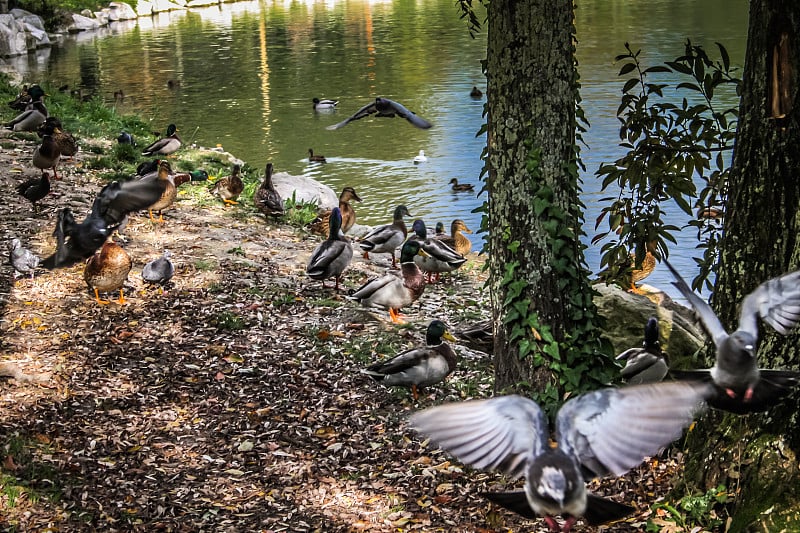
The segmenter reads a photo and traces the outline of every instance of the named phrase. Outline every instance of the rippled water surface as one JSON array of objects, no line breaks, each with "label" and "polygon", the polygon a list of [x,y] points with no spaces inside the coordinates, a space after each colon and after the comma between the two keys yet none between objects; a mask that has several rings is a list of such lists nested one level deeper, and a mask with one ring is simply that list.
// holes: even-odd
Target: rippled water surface
[{"label": "rippled water surface", "polygon": [[[309,175],[338,190],[350,184],[364,200],[357,208],[360,223],[373,224],[389,222],[394,205],[405,202],[414,218],[424,218],[429,226],[462,217],[472,229],[478,229],[480,216],[471,212],[483,199],[469,193],[452,193],[448,182],[455,177],[480,189],[481,154],[486,138],[477,134],[483,122],[483,101],[470,98],[471,87],[485,88],[480,62],[485,56],[486,32],[471,38],[452,0],[436,0],[369,2],[358,0],[339,2],[242,2],[161,15],[125,24],[97,34],[81,34],[59,47],[12,60],[28,81],[48,80],[102,95],[112,103],[115,90],[126,94],[119,107],[151,119],[155,130],[163,130],[170,121],[178,125],[183,139],[209,147],[218,144],[259,169],[272,160],[277,171]],[[617,110],[621,88],[613,58],[624,51],[623,42],[641,49],[648,66],[679,56],[687,38],[714,51],[714,41],[727,46],[734,64],[742,65],[746,38],[747,0],[588,0],[577,3],[576,20],[583,106],[591,125],[582,156],[588,170],[583,174],[588,239],[595,233],[593,222],[599,213],[601,194],[594,173],[601,163],[619,158]],[[395,99],[436,125],[430,130],[418,130],[401,119],[365,119],[333,132],[324,127],[341,120],[377,96]],[[694,243],[692,230],[686,230],[672,253],[673,261],[691,274]],[[332,113],[314,113],[311,100],[315,97],[340,99],[339,109]],[[668,290],[669,274],[659,267],[647,282]],[[308,164],[308,148],[327,157],[328,164]],[[597,271],[600,251],[593,247],[587,251],[588,266]],[[417,166],[411,160],[422,149],[429,160]],[[672,221],[682,227],[687,220],[676,208]],[[479,248],[480,236],[471,236]]]}]

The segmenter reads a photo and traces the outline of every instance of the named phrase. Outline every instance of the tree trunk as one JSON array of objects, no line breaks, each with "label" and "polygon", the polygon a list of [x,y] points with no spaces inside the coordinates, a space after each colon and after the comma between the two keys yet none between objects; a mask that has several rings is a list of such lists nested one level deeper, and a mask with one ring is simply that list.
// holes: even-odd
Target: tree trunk
[{"label": "tree trunk", "polygon": [[580,240],[582,213],[578,195],[576,155],[576,103],[578,98],[572,0],[497,0],[488,9],[487,87],[488,111],[487,187],[489,194],[489,250],[493,313],[496,390],[518,389],[522,382],[539,391],[550,390],[554,400],[565,379],[554,376],[550,362],[558,360],[557,345],[580,317],[569,306],[584,310],[593,318],[594,310]]},{"label": "tree trunk", "polygon": [[[800,66],[800,3],[795,0],[751,0],[748,41],[740,107],[740,120],[731,173],[720,259],[720,266],[713,299],[715,310],[728,331],[735,329],[742,299],[763,281],[800,267],[798,237],[800,209],[800,135],[798,89]],[[709,487],[723,483],[735,493],[736,507],[731,530],[800,531],[798,488],[800,484],[796,455],[800,447],[800,432],[797,428],[800,395],[794,394],[792,398],[767,413],[741,417],[725,416],[713,412],[691,437],[686,472],[702,486]],[[758,355],[760,367],[799,369],[798,333],[783,338],[762,322]]]}]

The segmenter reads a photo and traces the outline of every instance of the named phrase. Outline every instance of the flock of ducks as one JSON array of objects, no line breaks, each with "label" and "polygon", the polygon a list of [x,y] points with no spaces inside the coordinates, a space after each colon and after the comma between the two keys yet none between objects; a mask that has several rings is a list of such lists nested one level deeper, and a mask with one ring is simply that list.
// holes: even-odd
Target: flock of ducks
[{"label": "flock of ducks", "polygon": [[[622,352],[617,358],[626,362],[621,375],[629,386],[602,389],[576,396],[562,406],[556,418],[554,446],[550,441],[549,423],[542,409],[532,400],[515,395],[441,405],[418,412],[410,418],[410,426],[466,464],[478,469],[502,471],[512,478],[525,477],[524,490],[484,493],[485,498],[527,518],[543,517],[551,531],[569,531],[580,517],[594,525],[622,519],[634,511],[633,507],[588,493],[585,481],[595,476],[622,475],[679,437],[705,405],[741,414],[766,410],[797,388],[800,376],[797,372],[759,368],[755,355],[758,317],[785,335],[800,321],[800,270],[763,283],[743,300],[738,329],[729,335],[706,302],[692,292],[676,270],[664,260],[676,279],[675,286],[694,308],[717,348],[715,365],[705,370],[673,372],[660,346],[658,321],[652,317],[645,326],[643,346]],[[182,148],[176,127],[170,124],[166,135],[143,149],[143,155],[160,157],[142,166],[131,181],[107,183],[96,195],[90,213],[79,223],[69,208],[59,209],[55,228],[56,252],[42,261],[15,238],[8,243],[10,261],[18,273],[32,277],[39,266],[53,270],[85,261],[83,277],[98,303],[107,303],[99,294],[119,291],[118,303],[124,303],[123,285],[134,263],[125,250],[114,242],[113,234],[123,229],[129,214],[147,209],[154,223],[164,222],[162,211],[170,207],[182,182],[208,179],[207,174],[174,173],[166,158]],[[463,233],[470,232],[463,220],[453,220],[449,236],[440,222],[432,236],[421,219],[413,221],[410,235],[404,219],[412,215],[402,203],[394,208],[392,222],[374,228],[355,243],[366,260],[373,254],[389,254],[393,271],[369,280],[346,296],[353,301],[386,309],[392,321],[400,322],[400,310],[418,300],[430,283],[464,265],[472,243]],[[425,344],[363,368],[362,373],[387,386],[409,386],[416,401],[419,388],[439,383],[456,369],[456,353],[445,341],[455,341],[442,320],[432,320],[427,327]],[[57,180],[56,169],[60,155],[68,155],[73,141],[56,118],[47,116],[41,88],[32,86],[18,100],[22,113],[6,126],[18,131],[39,131],[43,139],[31,158],[43,176],[18,185],[18,192],[34,205],[50,191],[48,169]],[[310,279],[323,283],[331,279],[336,292],[354,255],[354,243],[345,235],[357,221],[352,202],[362,200],[351,186],[341,190],[338,206],[322,213],[310,229],[325,236],[309,258],[305,271]],[[402,117],[417,128],[430,129],[431,124],[395,101],[379,97],[329,129],[338,129],[367,116]],[[284,214],[284,203],[272,184],[273,164],[267,163],[263,181],[253,195],[254,206],[268,217]],[[176,273],[169,250],[147,263],[142,270],[143,281],[164,287]],[[230,175],[216,181],[210,188],[226,205],[235,205],[244,188],[240,166],[235,165]],[[314,110],[334,110],[339,101],[313,98]],[[472,187],[452,180],[453,191],[472,191]],[[309,150],[309,161],[323,162],[325,158]],[[131,136],[120,135],[118,142],[136,144]]]}]

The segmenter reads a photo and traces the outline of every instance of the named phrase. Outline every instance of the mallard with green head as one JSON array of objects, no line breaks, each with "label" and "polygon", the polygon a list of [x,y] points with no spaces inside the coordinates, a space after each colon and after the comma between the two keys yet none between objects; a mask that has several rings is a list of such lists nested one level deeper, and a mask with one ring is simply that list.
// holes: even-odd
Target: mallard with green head
[{"label": "mallard with green head", "polygon": [[411,216],[405,205],[399,205],[394,209],[393,222],[390,224],[382,225],[375,228],[362,238],[359,244],[364,253],[363,255],[365,259],[369,259],[369,253],[387,253],[391,254],[392,260],[392,268],[396,268],[395,249],[401,245],[406,238],[407,234],[407,229],[403,217],[406,216]]},{"label": "mallard with green head", "polygon": [[306,271],[308,276],[313,279],[322,281],[324,288],[324,280],[334,278],[336,292],[339,288],[339,283],[343,272],[349,265],[353,255],[352,246],[341,230],[342,218],[338,208],[333,208],[329,222],[329,236],[315,250],[309,260]]},{"label": "mallard with green head", "polygon": [[400,309],[416,301],[422,294],[426,285],[423,274],[414,262],[414,256],[418,254],[424,254],[418,241],[407,240],[401,250],[401,278],[391,273],[383,276],[371,279],[351,294],[349,298],[358,301],[364,306],[380,306],[388,309],[392,321],[396,323],[403,323],[399,315]]},{"label": "mallard with green head", "polygon": [[449,333],[444,322],[435,319],[428,325],[426,333],[426,345],[403,352],[385,361],[380,361],[360,371],[376,381],[388,386],[402,386],[411,388],[414,400],[418,400],[418,388],[434,385],[442,381],[456,369],[456,354],[452,348],[445,340],[454,342],[455,338]]},{"label": "mallard with green head", "polygon": [[419,242],[426,255],[424,256],[418,255],[414,257],[414,261],[417,265],[426,275],[428,282],[432,282],[434,273],[438,282],[439,273],[451,272],[459,268],[466,262],[466,258],[448,246],[442,241],[437,239],[428,237],[426,227],[424,223],[421,219],[416,219],[412,225],[412,229],[416,234],[409,239]]},{"label": "mallard with green head", "polygon": [[166,136],[159,139],[152,143],[143,150],[142,155],[146,156],[159,155],[167,156],[172,154],[181,148],[182,142],[178,134],[178,130],[175,124],[169,124],[167,128]]}]

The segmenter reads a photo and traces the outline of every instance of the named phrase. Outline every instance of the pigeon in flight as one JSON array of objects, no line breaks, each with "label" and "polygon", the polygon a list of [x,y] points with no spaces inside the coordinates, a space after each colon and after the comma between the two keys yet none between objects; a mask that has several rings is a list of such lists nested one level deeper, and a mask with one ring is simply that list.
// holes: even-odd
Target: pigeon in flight
[{"label": "pigeon in flight", "polygon": [[641,348],[631,348],[619,354],[615,359],[627,361],[621,372],[622,377],[627,384],[632,385],[658,382],[662,381],[668,372],[668,366],[665,356],[662,352],[659,341],[659,329],[658,320],[652,316],[647,322],[644,329],[644,341]]},{"label": "pigeon in flight", "polygon": [[[621,519],[634,511],[633,507],[587,493],[585,481],[595,476],[622,475],[678,438],[703,407],[705,399],[715,391],[712,384],[700,381],[674,381],[618,388],[606,388],[580,395],[566,402],[556,416],[556,447],[550,447],[548,424],[544,412],[534,401],[517,395],[495,397],[490,399],[441,405],[414,414],[409,421],[411,426],[466,464],[478,469],[499,470],[514,478],[525,476],[524,490],[483,494],[490,500],[527,518],[544,517],[552,532],[568,532],[581,516],[592,526]],[[565,518],[563,527],[555,519],[556,514]]]},{"label": "pigeon in flight", "polygon": [[786,370],[759,369],[756,354],[758,331],[757,318],[761,318],[780,334],[787,335],[800,319],[800,271],[792,272],[766,281],[745,297],[742,303],[737,330],[729,335],[710,306],[693,292],[673,266],[666,259],[664,262],[677,280],[673,284],[689,302],[699,317],[705,329],[712,339],[716,348],[715,364],[709,370],[689,371],[670,371],[671,376],[681,379],[694,377],[709,378],[722,390],[716,397],[709,400],[711,406],[740,414],[768,409],[798,385],[800,373]]},{"label": "pigeon in flight", "polygon": [[415,114],[399,103],[389,99],[377,97],[374,102],[366,105],[360,109],[354,114],[343,121],[327,127],[328,130],[335,130],[343,127],[351,122],[368,116],[374,114],[378,117],[388,117],[393,118],[397,116],[404,118],[413,125],[422,129],[427,129],[432,127],[431,123]]}]

